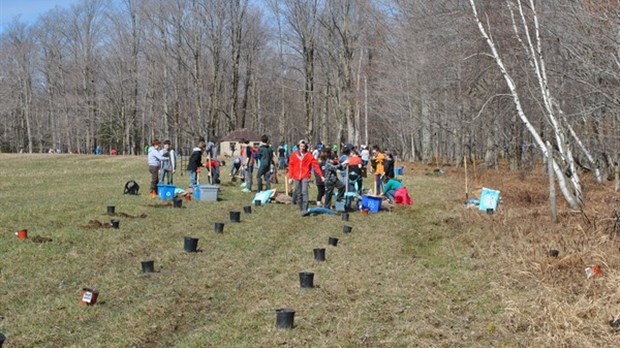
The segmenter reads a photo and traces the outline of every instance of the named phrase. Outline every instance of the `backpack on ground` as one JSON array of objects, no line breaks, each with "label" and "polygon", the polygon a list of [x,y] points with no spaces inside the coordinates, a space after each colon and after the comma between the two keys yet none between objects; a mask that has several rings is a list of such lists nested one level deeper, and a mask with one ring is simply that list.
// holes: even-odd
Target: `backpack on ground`
[{"label": "backpack on ground", "polygon": [[124,189],[124,194],[137,195],[139,194],[139,189],[140,187],[138,183],[134,180],[128,180],[130,181],[126,182]]}]

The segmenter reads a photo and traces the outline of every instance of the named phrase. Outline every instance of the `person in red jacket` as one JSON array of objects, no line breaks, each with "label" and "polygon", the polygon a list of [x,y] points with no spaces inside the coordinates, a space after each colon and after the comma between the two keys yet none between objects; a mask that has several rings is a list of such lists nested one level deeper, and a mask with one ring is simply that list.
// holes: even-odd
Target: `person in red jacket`
[{"label": "person in red jacket", "polygon": [[292,153],[289,158],[289,181],[293,184],[294,182],[295,192],[293,198],[294,203],[299,205],[302,216],[307,212],[309,199],[308,188],[312,173],[311,169],[313,169],[322,182],[325,180],[319,164],[312,154],[313,153],[308,152],[308,146],[304,139],[298,143],[298,150]]}]

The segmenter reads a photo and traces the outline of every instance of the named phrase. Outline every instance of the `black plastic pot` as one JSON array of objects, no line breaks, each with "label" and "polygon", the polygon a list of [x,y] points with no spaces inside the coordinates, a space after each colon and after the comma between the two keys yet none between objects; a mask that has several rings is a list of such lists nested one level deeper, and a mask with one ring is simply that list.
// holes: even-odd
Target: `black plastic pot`
[{"label": "black plastic pot", "polygon": [[338,242],[338,238],[330,237],[329,236],[328,243],[329,245],[333,246],[337,246]]},{"label": "black plastic pot", "polygon": [[243,209],[244,209],[244,213],[249,214],[253,213],[252,212],[252,207],[250,206],[244,206]]},{"label": "black plastic pot", "polygon": [[120,220],[116,219],[112,219],[111,222],[111,226],[116,229],[118,229],[120,226]]},{"label": "black plastic pot", "polygon": [[351,232],[352,230],[352,226],[345,225],[344,227],[343,225],[343,233],[347,234]]},{"label": "black plastic pot", "polygon": [[224,229],[224,223],[215,223],[214,228],[215,233],[223,233]]},{"label": "black plastic pot", "polygon": [[254,200],[254,204],[256,207],[260,207],[262,204],[261,200]]},{"label": "black plastic pot", "polygon": [[184,250],[187,252],[197,252],[197,250],[198,238],[189,237],[185,237],[184,240]]},{"label": "black plastic pot", "polygon": [[288,308],[285,308],[281,309],[276,309],[276,327],[280,329],[290,329],[294,328],[294,319],[295,311],[292,309]]},{"label": "black plastic pot", "polygon": [[176,198],[173,198],[173,207],[176,208],[182,208],[183,204],[183,199],[178,197],[174,197]]},{"label": "black plastic pot", "polygon": [[148,261],[143,261],[141,262],[142,270],[143,273],[150,273],[154,272],[154,261],[150,260]]},{"label": "black plastic pot", "polygon": [[556,259],[559,255],[559,251],[554,249],[553,249],[549,251],[549,256],[552,257],[556,257]]},{"label": "black plastic pot", "polygon": [[1,348],[4,343],[6,339],[6,336],[4,334],[0,333],[0,348]]},{"label": "black plastic pot", "polygon": [[114,215],[115,213],[115,206],[107,206],[107,214],[110,215]]},{"label": "black plastic pot", "polygon": [[313,282],[314,278],[314,273],[312,272],[301,272],[299,273],[300,287],[303,288],[313,288],[314,286]]},{"label": "black plastic pot", "polygon": [[230,221],[234,223],[239,223],[240,221],[240,217],[241,213],[238,211],[230,211],[229,216],[230,214]]},{"label": "black plastic pot", "polygon": [[342,213],[341,216],[342,221],[349,221],[349,213]]},{"label": "black plastic pot", "polygon": [[314,259],[317,261],[324,261],[326,260],[325,255],[325,248],[315,248],[314,250],[313,248]]}]

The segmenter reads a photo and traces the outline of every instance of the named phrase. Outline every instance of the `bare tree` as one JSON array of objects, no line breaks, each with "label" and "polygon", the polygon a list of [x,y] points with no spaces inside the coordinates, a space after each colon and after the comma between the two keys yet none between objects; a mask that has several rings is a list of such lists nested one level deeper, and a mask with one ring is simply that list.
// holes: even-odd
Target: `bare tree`
[{"label": "bare tree", "polygon": [[281,2],[274,2],[275,8],[275,15],[284,18],[287,28],[293,33],[293,37],[284,37],[287,43],[298,55],[302,61],[302,65],[301,69],[303,76],[304,115],[305,123],[304,136],[308,139],[314,139],[314,112],[315,62],[316,56],[315,52],[318,27],[318,23],[317,18],[320,4],[319,0],[281,0]]},{"label": "bare tree", "polygon": [[33,77],[34,71],[33,60],[35,56],[35,46],[30,31],[25,24],[15,19],[11,23],[7,29],[6,40],[6,44],[2,46],[8,49],[9,56],[8,67],[11,74],[10,79],[16,83],[16,88],[19,106],[16,110],[21,123],[25,126],[25,136],[19,137],[26,140],[27,151],[31,154],[34,150],[33,143],[32,111],[33,99]]},{"label": "bare tree", "polygon": [[[485,29],[479,16],[474,0],[470,0],[470,5],[480,32],[488,45],[493,57],[509,88],[519,117],[535,140],[544,157],[549,161],[553,161],[553,166],[561,190],[567,203],[574,209],[578,209],[583,203],[582,192],[578,174],[575,169],[574,159],[571,150],[567,145],[565,132],[556,115],[546,73],[545,64],[542,53],[538,19],[533,1],[531,0],[529,4],[534,25],[534,38],[530,34],[530,29],[520,0],[516,1],[526,41],[520,39],[519,35],[520,29],[513,19],[513,29],[528,56],[530,64],[536,75],[540,90],[540,94],[545,111],[545,116],[550,123],[554,134],[555,146],[562,162],[566,167],[566,171],[562,170],[555,158],[551,156],[541,136],[525,114],[522,106],[519,92],[513,78],[504,63],[497,49],[496,44]],[[509,9],[514,19],[511,3],[509,3]],[[568,181],[572,182],[572,187],[568,187]]]}]

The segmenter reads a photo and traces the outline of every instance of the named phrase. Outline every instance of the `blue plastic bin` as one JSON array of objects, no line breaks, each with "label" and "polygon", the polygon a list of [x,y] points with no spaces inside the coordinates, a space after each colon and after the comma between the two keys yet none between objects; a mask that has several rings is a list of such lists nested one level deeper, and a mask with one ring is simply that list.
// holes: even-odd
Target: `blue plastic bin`
[{"label": "blue plastic bin", "polygon": [[395,169],[395,175],[402,175],[400,176],[404,175],[404,167],[398,167],[396,168]]},{"label": "blue plastic bin", "polygon": [[490,209],[494,211],[496,210],[499,203],[500,197],[500,191],[486,188],[483,187],[481,194],[479,208],[482,211],[486,211]]},{"label": "blue plastic bin", "polygon": [[173,199],[175,192],[176,186],[174,185],[170,185],[158,184],[157,187],[158,194],[160,199],[167,200]]},{"label": "blue plastic bin", "polygon": [[368,209],[368,211],[374,213],[378,213],[380,209],[382,200],[381,197],[371,196],[367,195],[363,195],[365,196],[362,196],[362,209]]}]

